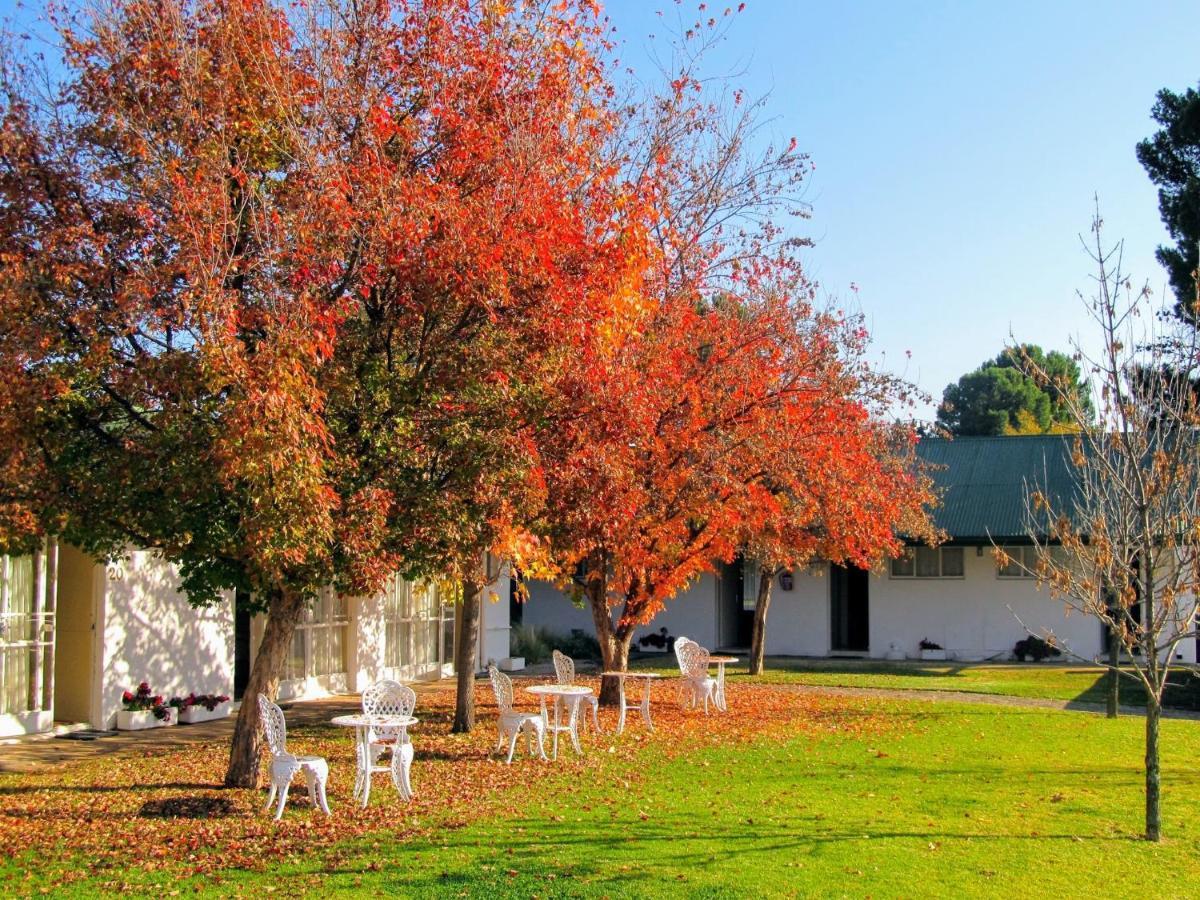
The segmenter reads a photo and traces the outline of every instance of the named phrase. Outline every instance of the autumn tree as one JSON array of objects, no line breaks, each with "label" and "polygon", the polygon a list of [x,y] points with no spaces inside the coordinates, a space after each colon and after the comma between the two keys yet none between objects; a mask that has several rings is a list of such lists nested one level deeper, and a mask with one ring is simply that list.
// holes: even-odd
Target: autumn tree
[{"label": "autumn tree", "polygon": [[[763,106],[725,82],[706,79],[700,63],[726,27],[714,19],[683,30],[659,93],[626,105],[627,115],[614,141],[614,163],[632,184],[647,186],[653,253],[639,287],[640,301],[623,327],[596,334],[558,383],[562,421],[546,444],[549,548],[563,582],[576,585],[591,612],[606,670],[625,669],[632,635],[696,577],[733,556],[778,511],[780,484],[795,487],[791,510],[797,520],[813,526],[822,513],[803,476],[861,462],[876,426],[860,424],[895,397],[873,394],[860,372],[861,328],[815,306],[815,289],[804,276],[796,252],[807,243],[790,236],[782,218],[808,212],[799,191],[808,165],[793,141],[773,145],[761,135]],[[600,696],[607,704],[616,698],[616,679],[606,679]],[[893,485],[881,480],[872,487],[882,507]],[[895,539],[888,531],[882,550]]]},{"label": "autumn tree", "polygon": [[[1200,572],[1200,414],[1192,384],[1198,373],[1200,350],[1194,330],[1185,328],[1182,333],[1156,333],[1156,321],[1167,321],[1152,304],[1148,290],[1135,291],[1121,268],[1121,247],[1104,247],[1099,216],[1094,221],[1091,254],[1097,267],[1096,292],[1085,307],[1101,339],[1099,354],[1080,354],[1094,380],[1099,400],[1098,420],[1090,422],[1079,403],[1070,408],[1079,430],[1071,451],[1076,483],[1073,496],[1055,497],[1032,491],[1027,504],[1027,529],[1038,551],[1032,573],[1071,609],[1096,619],[1118,639],[1128,661],[1114,671],[1139,683],[1145,693],[1145,835],[1154,842],[1161,838],[1159,725],[1164,694],[1181,643],[1196,639]],[[1048,375],[1028,357],[1023,361],[1029,376],[1041,380]]]},{"label": "autumn tree", "polygon": [[[437,0],[367,4],[328,2],[293,7],[262,0],[145,1],[59,18],[63,77],[52,78],[12,44],[4,58],[0,174],[0,431],[6,540],[53,532],[99,558],[120,556],[130,544],[153,548],[178,567],[192,603],[217,603],[232,589],[249,592],[267,623],[246,691],[274,696],[284,655],[309,600],[325,585],[356,594],[376,590],[393,572],[459,578],[467,598],[478,598],[482,554],[519,534],[516,518],[541,495],[535,447],[522,423],[538,415],[538,380],[576,321],[600,318],[640,246],[608,211],[627,204],[594,157],[605,131],[603,72],[594,59],[601,29],[586,3],[512,8]],[[256,781],[259,739],[254,702],[239,713],[226,782],[248,786]]]},{"label": "autumn tree", "polygon": [[[813,416],[802,423],[807,426],[774,436],[775,452],[784,458],[771,463],[771,477],[765,479],[762,507],[743,539],[743,556],[757,566],[758,577],[749,658],[749,673],[754,676],[763,672],[767,621],[776,577],[819,560],[868,569],[901,552],[906,538],[935,543],[940,539],[928,513],[937,502],[928,476],[915,455],[916,436],[911,428],[888,420],[891,410],[876,409],[877,398],[894,397],[900,387],[892,377],[875,372],[860,364],[856,370],[850,366],[844,377],[851,381],[840,389],[826,392],[824,415]],[[861,352],[864,343],[848,339],[846,346]]]}]

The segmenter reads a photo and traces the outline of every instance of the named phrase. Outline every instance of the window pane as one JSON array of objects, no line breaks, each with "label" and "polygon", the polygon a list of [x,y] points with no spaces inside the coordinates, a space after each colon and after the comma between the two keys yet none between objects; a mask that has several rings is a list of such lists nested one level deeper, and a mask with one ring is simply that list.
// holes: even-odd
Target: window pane
[{"label": "window pane", "polygon": [[300,678],[304,676],[304,647],[307,630],[303,628],[298,628],[293,636],[290,654],[286,666],[286,677],[290,679]]},{"label": "window pane", "polygon": [[964,553],[963,548],[943,548],[941,552],[942,554],[942,575],[945,577],[959,577],[964,575]]},{"label": "window pane", "polygon": [[939,552],[936,548],[918,547],[916,551],[916,576],[921,577],[937,577],[939,573]]},{"label": "window pane", "polygon": [[1020,577],[1022,573],[1020,562],[1022,558],[1022,548],[1018,547],[1002,547],[1004,553],[1008,558],[1008,563],[998,569],[1000,577]]},{"label": "window pane", "polygon": [[914,566],[913,557],[910,551],[906,550],[900,557],[896,558],[891,561],[891,575],[898,577],[906,577],[914,575]]}]

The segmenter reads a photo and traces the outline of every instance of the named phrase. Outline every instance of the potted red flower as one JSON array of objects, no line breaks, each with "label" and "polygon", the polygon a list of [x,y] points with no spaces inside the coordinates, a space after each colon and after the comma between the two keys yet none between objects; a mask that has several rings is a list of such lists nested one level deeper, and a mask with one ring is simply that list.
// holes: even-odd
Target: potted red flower
[{"label": "potted red flower", "polygon": [[185,697],[172,697],[168,705],[178,710],[178,718],[181,723],[192,724],[228,716],[230,711],[230,699],[227,695],[207,694],[198,695],[193,692]]},{"label": "potted red flower", "polygon": [[141,682],[134,691],[125,690],[122,695],[123,708],[117,712],[117,727],[122,730],[136,730],[173,725],[176,721],[176,710],[167,703],[162,696],[154,693],[147,682]]}]

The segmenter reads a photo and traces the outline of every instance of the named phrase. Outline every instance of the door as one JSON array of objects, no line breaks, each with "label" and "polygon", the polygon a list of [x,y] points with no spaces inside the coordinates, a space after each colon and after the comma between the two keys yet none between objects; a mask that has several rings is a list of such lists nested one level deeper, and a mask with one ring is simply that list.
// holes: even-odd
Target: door
[{"label": "door", "polygon": [[235,596],[234,675],[234,697],[239,700],[243,697],[249,678],[251,662],[251,614],[248,608],[251,599],[249,593],[238,591]]},{"label": "door", "polygon": [[869,573],[861,568],[831,565],[831,651],[836,652],[867,652],[869,648],[869,607],[868,603]]},{"label": "door", "polygon": [[719,595],[721,606],[719,637],[719,645],[730,648],[748,647],[750,643],[756,598],[756,594],[747,592],[746,577],[746,562],[739,556],[731,563],[722,565],[720,572],[720,591]]}]

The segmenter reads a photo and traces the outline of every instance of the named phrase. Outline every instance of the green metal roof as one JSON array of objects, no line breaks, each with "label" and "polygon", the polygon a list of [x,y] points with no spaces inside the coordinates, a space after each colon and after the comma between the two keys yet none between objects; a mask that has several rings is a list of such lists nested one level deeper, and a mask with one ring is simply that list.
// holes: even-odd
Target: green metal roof
[{"label": "green metal roof", "polygon": [[1029,541],[1024,519],[1026,499],[1033,490],[1040,490],[1049,497],[1057,508],[1064,510],[1074,493],[1074,470],[1070,458],[1072,436],[1041,436],[922,438],[917,446],[917,455],[930,465],[930,475],[938,489],[942,504],[933,510],[934,521],[954,542],[974,543]]}]

